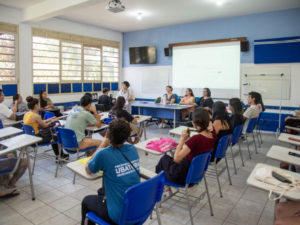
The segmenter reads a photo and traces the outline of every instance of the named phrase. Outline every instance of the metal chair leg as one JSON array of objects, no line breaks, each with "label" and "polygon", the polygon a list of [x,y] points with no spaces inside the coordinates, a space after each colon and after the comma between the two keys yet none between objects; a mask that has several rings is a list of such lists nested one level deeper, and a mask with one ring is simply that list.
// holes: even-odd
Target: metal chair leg
[{"label": "metal chair leg", "polygon": [[217,169],[217,165],[215,162],[215,167],[216,177],[218,185],[220,195],[221,199],[223,197],[220,184],[218,173]]},{"label": "metal chair leg", "polygon": [[[155,209],[157,217],[158,224],[161,225],[162,224],[160,216],[158,210],[158,204],[156,204]],[[151,213],[151,215],[152,215],[152,214]]]},{"label": "metal chair leg", "polygon": [[185,191],[185,195],[188,206],[189,215],[190,215],[191,224],[194,225],[192,214],[192,209],[191,211],[192,206],[191,208],[191,203],[188,196],[188,190],[187,192],[188,189],[186,184]]},{"label": "metal chair leg", "polygon": [[85,218],[84,225],[88,225],[88,218]]},{"label": "metal chair leg", "polygon": [[242,163],[243,168],[245,166],[243,158],[243,156],[240,144],[240,140],[239,139],[238,144],[239,150]]},{"label": "metal chair leg", "polygon": [[237,170],[235,161],[233,152],[232,147],[232,145],[230,145],[231,155],[233,163],[235,174],[237,174]]},{"label": "metal chair leg", "polygon": [[[73,181],[73,185],[74,183],[75,185],[76,173],[74,173]],[[77,149],[77,161],[79,158],[79,153]]]},{"label": "metal chair leg", "polygon": [[228,174],[228,177],[230,185],[232,185],[232,183],[229,169],[228,164],[227,158],[225,154],[225,158],[224,156],[225,160],[226,166]]},{"label": "metal chair leg", "polygon": [[204,176],[204,181],[207,195],[208,199],[209,206],[210,208],[211,216],[214,216],[213,210],[212,206],[209,192],[207,183],[205,174]]},{"label": "metal chair leg", "polygon": [[36,162],[37,154],[38,147],[36,144],[36,147],[34,149],[34,159],[32,169],[32,175],[34,175],[35,166]]},{"label": "metal chair leg", "polygon": [[256,154],[258,154],[258,150],[257,149],[255,137],[254,133],[252,133],[254,145]]},{"label": "metal chair leg", "polygon": [[247,145],[247,147],[250,161],[252,159],[251,156],[249,145],[248,139],[246,134],[245,136]]},{"label": "metal chair leg", "polygon": [[259,128],[258,132],[260,137],[261,143],[262,145],[263,143],[263,142],[260,130]]},{"label": "metal chair leg", "polygon": [[61,163],[61,154],[62,148],[61,150],[61,145],[58,146],[59,152],[58,159],[56,167],[55,177],[57,177],[59,164]]},{"label": "metal chair leg", "polygon": [[258,147],[260,148],[261,147],[261,143],[259,137],[258,131],[256,129],[256,135],[258,143]]}]

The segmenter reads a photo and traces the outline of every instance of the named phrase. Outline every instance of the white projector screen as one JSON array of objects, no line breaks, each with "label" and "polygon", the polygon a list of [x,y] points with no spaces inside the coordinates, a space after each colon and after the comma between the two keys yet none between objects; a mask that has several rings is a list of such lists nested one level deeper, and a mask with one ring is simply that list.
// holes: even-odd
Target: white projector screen
[{"label": "white projector screen", "polygon": [[[218,43],[173,47],[172,81],[174,88],[186,88],[201,89],[207,87],[211,89],[213,98],[221,98],[240,97],[240,42],[234,42]],[[200,91],[195,90],[197,94]]]}]

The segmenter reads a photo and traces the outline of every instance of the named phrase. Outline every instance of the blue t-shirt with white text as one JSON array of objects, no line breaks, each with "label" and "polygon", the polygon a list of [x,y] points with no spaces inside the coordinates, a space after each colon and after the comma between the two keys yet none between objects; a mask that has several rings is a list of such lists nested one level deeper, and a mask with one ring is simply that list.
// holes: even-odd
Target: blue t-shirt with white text
[{"label": "blue t-shirt with white text", "polygon": [[[127,189],[132,186],[140,182],[140,179],[138,175],[135,170],[119,151],[119,150],[110,146],[100,150],[96,153],[94,157],[88,164],[89,169],[92,173],[96,173],[101,170],[103,173],[104,185],[109,218],[118,224],[122,207],[124,194]],[[123,153],[131,162],[138,171],[139,169],[139,157],[135,146],[129,144],[125,144],[120,147],[120,149]]]}]

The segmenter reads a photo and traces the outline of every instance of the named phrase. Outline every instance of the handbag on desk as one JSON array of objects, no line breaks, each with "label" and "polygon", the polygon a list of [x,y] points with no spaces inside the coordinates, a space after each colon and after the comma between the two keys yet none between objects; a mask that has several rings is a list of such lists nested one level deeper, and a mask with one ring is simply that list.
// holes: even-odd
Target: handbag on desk
[{"label": "handbag on desk", "polygon": [[[276,172],[280,174],[282,176],[286,178],[292,182],[290,183],[285,183],[278,180],[272,176],[272,172],[273,170],[270,168],[263,167],[256,170],[255,179],[256,179],[268,185],[270,185],[274,186],[274,187],[270,189],[269,195],[269,199],[275,201],[279,199],[288,191],[295,191],[300,193],[300,180],[295,179],[294,177],[288,174],[274,170]],[[276,197],[272,199],[272,195],[274,191],[281,193]]]}]

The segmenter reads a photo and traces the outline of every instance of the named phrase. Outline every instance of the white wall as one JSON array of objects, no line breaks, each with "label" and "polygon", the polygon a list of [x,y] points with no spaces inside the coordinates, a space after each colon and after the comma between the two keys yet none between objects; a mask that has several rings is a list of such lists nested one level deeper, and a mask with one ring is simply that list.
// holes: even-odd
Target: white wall
[{"label": "white wall", "polygon": [[[32,73],[32,59],[31,55],[32,47],[32,40],[31,29],[32,27],[44,29],[81,35],[120,42],[120,49],[122,49],[122,33],[120,32],[89,25],[56,18],[49,19],[41,22],[31,24],[25,23],[21,23],[21,11],[17,9],[4,6],[0,4],[0,21],[19,25],[19,72],[20,70],[19,79],[19,89],[22,96],[25,97],[33,94]],[[78,101],[82,94],[66,94],[62,95],[50,95],[50,97],[54,103],[64,102],[69,101]],[[5,102],[9,104],[11,103],[11,99],[7,98]],[[120,62],[122,62],[122,53],[120,57]],[[122,63],[120,66],[122,67]]]},{"label": "white wall", "polygon": [[[136,98],[149,98],[154,99],[160,96],[166,92],[162,86],[160,91],[154,91],[150,94],[149,91],[145,92],[142,84],[144,80],[149,80],[149,74],[153,73],[153,78],[152,83],[148,81],[149,85],[153,85],[153,90],[156,90],[155,83],[159,84],[163,83],[163,87],[164,86],[168,84],[172,85],[172,66],[141,66],[137,67],[129,67],[123,68],[123,80],[128,80],[131,84],[131,88],[133,89]],[[291,63],[287,64],[269,64],[266,66],[279,66],[290,67],[291,71],[291,81],[290,100],[283,100],[282,103],[283,106],[298,107],[300,104],[300,90],[299,86],[300,82],[300,63]],[[265,105],[279,106],[279,101],[275,100],[264,100]],[[241,63],[241,75],[244,68],[249,67],[256,66],[255,64],[251,63]],[[184,95],[185,89],[174,89],[174,93],[180,95]],[[195,96],[202,96],[202,89],[193,89]],[[212,93],[212,97],[214,97],[213,85],[211,87]],[[246,101],[245,96],[241,96],[245,103]],[[161,79],[154,74],[160,74]],[[169,79],[164,79],[166,75]],[[242,83],[242,77],[241,80]]]}]

